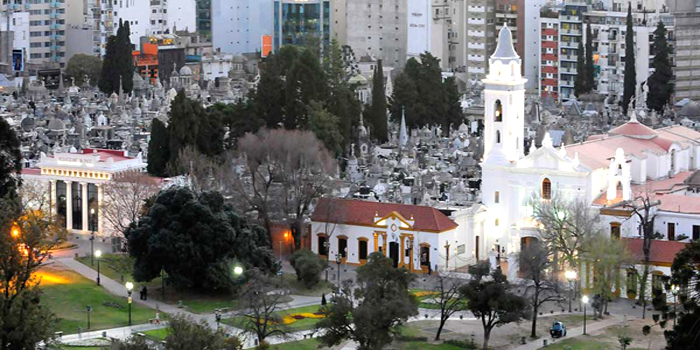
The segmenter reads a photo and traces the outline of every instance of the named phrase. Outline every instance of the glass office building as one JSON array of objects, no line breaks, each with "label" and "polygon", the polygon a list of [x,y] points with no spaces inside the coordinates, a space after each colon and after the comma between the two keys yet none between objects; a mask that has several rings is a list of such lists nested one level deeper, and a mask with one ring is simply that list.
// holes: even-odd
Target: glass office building
[{"label": "glass office building", "polygon": [[320,40],[324,47],[330,43],[331,23],[331,7],[330,0],[275,0],[274,5],[274,35],[273,40],[274,50],[279,50],[279,48],[287,44],[300,45],[305,45],[313,40]]}]

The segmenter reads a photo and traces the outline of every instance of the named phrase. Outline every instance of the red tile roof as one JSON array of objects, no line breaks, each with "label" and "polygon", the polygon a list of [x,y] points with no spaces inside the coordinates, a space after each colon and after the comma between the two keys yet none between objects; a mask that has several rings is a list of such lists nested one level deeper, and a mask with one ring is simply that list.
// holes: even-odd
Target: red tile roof
[{"label": "red tile roof", "polygon": [[[658,240],[654,240],[651,245],[650,254],[650,262],[656,263],[671,264],[675,258],[675,256],[688,244],[682,242]],[[640,261],[644,259],[643,248],[643,239],[637,238],[621,238],[622,242],[626,245],[629,251],[636,257],[640,259]]]},{"label": "red tile roof", "polygon": [[[673,177],[655,181],[649,181],[644,184],[631,185],[632,198],[637,194],[643,194],[648,191],[652,196],[656,196],[664,194],[668,194],[687,188],[685,181],[693,172],[686,171],[684,172],[680,172]],[[593,204],[609,206],[618,203],[622,200],[622,191],[618,186],[616,199],[609,201],[607,199],[607,191],[604,191],[598,198],[594,200]],[[677,195],[676,196],[685,198],[689,200],[696,197],[689,197]],[[696,198],[700,200],[700,196]]]},{"label": "red tile roof", "polygon": [[109,158],[113,158],[114,162],[118,162],[121,161],[135,159],[132,157],[125,156],[125,151],[119,150],[101,149],[97,149],[85,148],[83,150],[83,154],[96,154],[100,156],[100,162],[107,162]]},{"label": "red tile roof", "polygon": [[21,172],[21,174],[26,175],[41,175],[41,169],[37,168],[23,168]]},{"label": "red tile roof", "polygon": [[384,217],[395,211],[408,221],[413,217],[414,222],[413,229],[420,231],[442,232],[450,230],[459,226],[453,221],[440,211],[431,207],[366,201],[325,198],[320,198],[311,217],[311,221],[322,222],[330,222],[340,224],[374,225],[374,220],[375,216]]},{"label": "red tile roof", "polygon": [[653,129],[646,126],[642,124],[636,120],[632,120],[624,124],[609,131],[608,134],[613,135],[624,135],[634,137],[638,137],[647,138],[656,135],[656,133]]}]

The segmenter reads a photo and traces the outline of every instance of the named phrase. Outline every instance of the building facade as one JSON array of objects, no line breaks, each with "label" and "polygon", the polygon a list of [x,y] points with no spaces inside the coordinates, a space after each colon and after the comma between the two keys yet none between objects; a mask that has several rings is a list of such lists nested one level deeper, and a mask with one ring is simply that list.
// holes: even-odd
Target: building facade
[{"label": "building facade", "polygon": [[673,68],[675,79],[675,100],[679,101],[685,98],[696,100],[700,100],[700,83],[697,82],[700,78],[700,63],[696,58],[700,53],[700,43],[697,38],[700,33],[700,1],[686,1],[674,2],[675,7],[672,9],[675,21],[675,64]]},{"label": "building facade", "polygon": [[495,38],[496,33],[495,18],[495,0],[475,0],[469,2],[467,6],[466,16],[466,36],[465,40],[467,75],[469,82],[473,84],[479,83],[482,79],[486,77],[489,61],[489,55],[494,51],[496,43]]},{"label": "building facade", "polygon": [[273,50],[277,51],[283,46],[289,44],[302,46],[309,43],[309,40],[317,40],[322,46],[328,46],[330,43],[332,27],[331,8],[331,0],[310,0],[306,1],[288,0],[275,0],[273,4]]}]

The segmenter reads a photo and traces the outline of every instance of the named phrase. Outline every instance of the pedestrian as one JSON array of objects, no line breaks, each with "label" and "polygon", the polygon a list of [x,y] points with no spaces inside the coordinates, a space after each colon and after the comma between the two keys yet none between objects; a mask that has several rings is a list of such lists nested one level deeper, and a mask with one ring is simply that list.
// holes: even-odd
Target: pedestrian
[{"label": "pedestrian", "polygon": [[147,300],[147,298],[148,290],[146,286],[144,286],[143,289],[143,300]]}]

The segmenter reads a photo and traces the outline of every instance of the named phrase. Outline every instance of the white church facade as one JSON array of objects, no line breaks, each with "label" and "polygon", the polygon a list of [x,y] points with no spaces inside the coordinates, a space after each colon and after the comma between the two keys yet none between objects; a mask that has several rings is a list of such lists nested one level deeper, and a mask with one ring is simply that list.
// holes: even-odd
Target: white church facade
[{"label": "white church facade", "polygon": [[[538,223],[533,220],[531,200],[547,201],[556,196],[563,196],[566,201],[585,201],[592,211],[600,214],[601,229],[615,238],[622,239],[631,251],[640,258],[639,223],[631,211],[622,208],[619,202],[647,194],[662,203],[654,208],[656,229],[665,237],[654,243],[652,276],[668,275],[673,256],[691,239],[700,239],[700,172],[695,173],[700,167],[700,133],[679,125],[654,130],[637,121],[635,111],[631,111],[629,121],[603,135],[594,135],[584,142],[555,148],[547,133],[541,147],[524,150],[525,110],[525,85],[527,81],[521,74],[521,60],[513,48],[511,31],[504,26],[499,33],[498,47],[490,58],[490,72],[484,80],[484,153],[482,164],[481,204],[452,211],[432,209],[454,223],[449,229],[437,232],[416,228],[421,219],[408,213],[432,208],[404,205],[401,210],[391,210],[392,204],[374,203],[372,210],[359,211],[352,205],[345,206],[340,215],[355,219],[342,221],[349,224],[333,235],[328,235],[328,220],[321,214],[312,216],[312,250],[332,255],[347,248],[348,255],[342,255],[348,263],[363,264],[364,252],[356,257],[354,252],[380,251],[389,256],[402,255],[396,265],[409,265],[413,271],[429,272],[420,268],[422,256],[415,247],[429,247],[426,259],[440,271],[443,265],[453,270],[486,258],[494,265],[505,267],[509,280],[518,278],[517,255],[523,246],[539,238]],[[584,287],[591,284],[593,271],[586,269],[580,279]],[[330,209],[324,201],[316,210],[325,213]],[[648,283],[657,286],[660,280],[653,277]],[[629,290],[615,291],[624,296]],[[391,252],[392,243],[399,253]],[[414,250],[406,249],[412,241]]]}]

